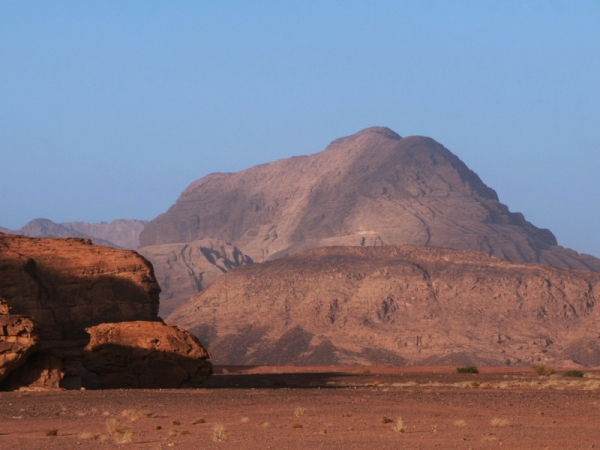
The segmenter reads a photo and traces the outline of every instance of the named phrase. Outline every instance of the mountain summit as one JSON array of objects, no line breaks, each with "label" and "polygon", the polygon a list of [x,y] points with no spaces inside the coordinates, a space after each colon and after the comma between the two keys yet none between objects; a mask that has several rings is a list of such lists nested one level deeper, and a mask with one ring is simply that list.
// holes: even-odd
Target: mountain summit
[{"label": "mountain summit", "polygon": [[388,128],[373,127],[334,141],[322,152],[306,156],[294,157],[256,166],[240,172],[211,174],[191,184],[168,211],[147,224],[140,236],[140,247],[164,244],[186,243],[201,239],[216,239],[232,244],[255,261],[269,260],[315,247],[334,246],[422,245],[479,251],[513,262],[536,262],[563,268],[600,270],[600,260],[559,246],[553,234],[526,221],[522,214],[510,212],[507,206],[499,202],[496,192],[488,186],[454,154],[431,138],[418,136],[402,137]]}]

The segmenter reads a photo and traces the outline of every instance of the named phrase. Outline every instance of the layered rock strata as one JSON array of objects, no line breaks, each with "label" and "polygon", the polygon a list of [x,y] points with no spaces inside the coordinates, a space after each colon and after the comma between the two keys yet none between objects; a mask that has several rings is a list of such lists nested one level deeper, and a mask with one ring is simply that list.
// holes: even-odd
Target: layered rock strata
[{"label": "layered rock strata", "polygon": [[210,347],[216,364],[324,365],[333,364],[429,364],[529,365],[533,363],[600,366],[599,328],[600,273],[566,270],[544,265],[510,263],[478,252],[414,246],[385,247],[323,247],[267,262],[240,267],[227,273],[170,315],[167,320],[191,331]]}]

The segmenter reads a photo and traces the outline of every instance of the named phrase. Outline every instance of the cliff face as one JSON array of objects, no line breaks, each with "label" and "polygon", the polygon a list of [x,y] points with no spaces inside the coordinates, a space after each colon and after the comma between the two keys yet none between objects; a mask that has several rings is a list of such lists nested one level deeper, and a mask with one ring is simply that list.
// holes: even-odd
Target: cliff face
[{"label": "cliff face", "polygon": [[[175,386],[169,379],[177,380],[176,386],[195,386],[211,373],[210,355],[197,340],[182,330],[164,325],[158,316],[160,290],[150,263],[136,252],[96,246],[88,240],[74,238],[60,239],[17,236],[0,233],[0,297],[6,298],[6,307],[0,311],[0,323],[4,323],[4,332],[0,334],[0,379],[8,375],[2,388],[11,389],[30,384],[55,388],[62,375],[61,386],[69,388],[128,387],[149,387]],[[143,377],[132,385],[131,378],[139,376],[138,369],[144,369]],[[129,367],[116,364],[117,359],[126,357]],[[116,347],[119,355],[116,359],[110,356]],[[92,360],[90,369],[84,365]]]},{"label": "cliff face", "polygon": [[116,322],[140,320],[157,320],[160,289],[154,276],[152,267],[145,258],[134,252],[92,245],[90,241],[76,238],[60,239],[44,238],[40,239],[0,234],[0,296],[5,298],[14,313],[33,316],[40,327],[44,341],[52,340],[86,338],[85,328],[105,322]]},{"label": "cliff face", "polygon": [[190,330],[211,348],[217,364],[354,364],[358,363],[523,365],[534,363],[600,365],[598,337],[600,318],[597,302],[600,298],[600,274],[584,271],[562,270],[548,266],[511,263],[476,252],[427,247],[385,247],[323,247],[270,261],[237,268],[227,273],[168,317],[168,321]]},{"label": "cliff face", "polygon": [[146,225],[140,236],[140,246],[191,242],[200,239],[219,239],[236,247],[256,261],[268,260],[314,247],[342,245],[347,246],[422,245],[474,250],[515,262],[537,262],[564,268],[600,270],[600,260],[559,247],[552,233],[536,227],[498,201],[495,191],[487,186],[460,159],[434,140],[417,136],[403,138],[387,128],[370,128],[348,137],[336,140],[321,153],[276,161],[236,173],[211,174],[191,184],[169,210]]},{"label": "cliff face", "polygon": [[220,276],[236,266],[253,263],[251,259],[234,246],[222,242],[205,239],[184,244],[168,244],[145,247],[139,250],[142,255],[151,260],[156,270],[156,276],[162,290],[159,313],[162,317],[166,317],[176,308],[212,283]]}]

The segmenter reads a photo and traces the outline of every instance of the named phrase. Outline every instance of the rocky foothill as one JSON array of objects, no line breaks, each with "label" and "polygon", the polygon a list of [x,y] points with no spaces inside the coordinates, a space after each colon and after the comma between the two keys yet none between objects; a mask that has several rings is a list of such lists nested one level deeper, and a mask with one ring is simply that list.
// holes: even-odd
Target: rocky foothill
[{"label": "rocky foothill", "polygon": [[[26,385],[35,386],[37,382],[47,387],[65,386],[70,388],[89,387],[120,387],[114,376],[109,384],[104,385],[102,380],[110,378],[110,368],[106,364],[97,374],[98,356],[107,345],[118,346],[122,355],[127,353],[131,366],[117,369],[123,379],[123,387],[131,386],[126,371],[139,371],[129,374],[138,378],[137,387],[173,387],[173,378],[154,373],[156,367],[172,364],[179,365],[188,371],[189,377],[181,375],[177,379],[181,386],[199,384],[211,371],[208,352],[185,332],[164,325],[158,315],[160,289],[150,263],[136,252],[96,246],[88,240],[76,238],[58,239],[17,236],[0,233],[0,295],[4,300],[0,309],[0,320],[3,325],[0,337],[0,378],[5,378],[2,388],[18,387],[19,381],[27,381]],[[89,330],[105,323],[117,328],[129,326],[141,330],[153,330],[153,337],[145,336],[148,343],[132,342],[127,333],[109,333],[100,347],[91,347]],[[141,349],[152,349],[153,364],[141,363],[148,357]],[[42,381],[32,379],[32,371],[40,374]],[[18,378],[10,375],[20,370]],[[141,369],[147,372],[140,376]]]},{"label": "rocky foothill", "polygon": [[600,297],[600,273],[560,269],[545,265],[507,262],[478,252],[416,246],[385,246],[380,247],[321,247],[271,261],[239,267],[227,273],[170,315],[168,321],[191,331],[210,347],[216,364],[283,365],[333,365],[366,364],[423,365],[482,365],[489,366],[543,364],[600,366],[600,310],[595,306]]}]

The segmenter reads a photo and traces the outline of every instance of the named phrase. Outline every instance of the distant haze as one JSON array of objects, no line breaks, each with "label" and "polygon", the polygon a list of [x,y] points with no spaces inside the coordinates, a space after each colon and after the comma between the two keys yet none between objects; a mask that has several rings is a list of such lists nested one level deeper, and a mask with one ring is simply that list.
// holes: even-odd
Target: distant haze
[{"label": "distant haze", "polygon": [[373,125],[388,126],[403,136],[428,135],[448,148],[497,191],[501,202],[524,214],[535,226],[552,230],[560,245],[600,257],[600,241],[596,238],[600,223],[600,157],[600,52],[595,48],[600,40],[600,4],[595,2],[376,2],[320,2],[220,3],[198,2],[159,3],[66,1],[62,2],[4,2],[0,3],[0,134],[0,227],[15,229],[40,216],[58,223],[81,221],[96,222],[129,219],[150,220],[169,208],[188,184],[211,172],[232,172],[285,157],[320,152],[333,140]]}]

